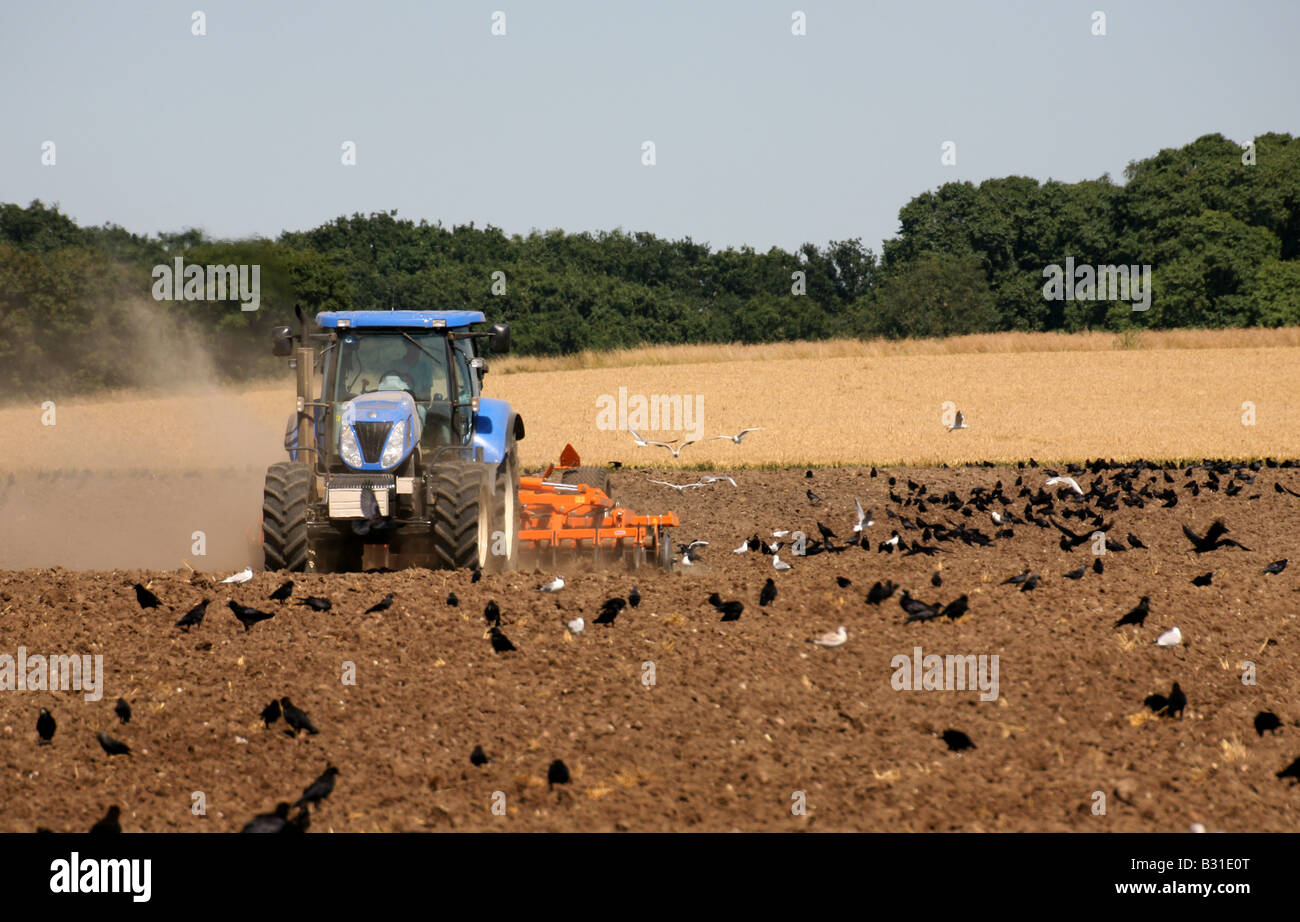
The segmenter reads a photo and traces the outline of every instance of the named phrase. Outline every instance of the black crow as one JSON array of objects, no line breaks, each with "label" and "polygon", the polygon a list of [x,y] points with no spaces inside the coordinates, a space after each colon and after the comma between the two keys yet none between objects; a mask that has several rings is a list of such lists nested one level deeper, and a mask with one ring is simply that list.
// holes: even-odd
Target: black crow
[{"label": "black crow", "polygon": [[1085,575],[1087,568],[1086,566],[1067,572],[1064,577],[1073,580],[1079,580]]},{"label": "black crow", "polygon": [[548,783],[552,790],[555,784],[568,784],[570,781],[570,771],[562,760],[557,759],[552,762],[548,768],[547,777]]},{"label": "black crow", "polygon": [[274,812],[257,815],[241,829],[241,833],[252,834],[274,834],[285,833],[289,828],[288,815],[290,808],[289,802],[282,802],[277,804]]},{"label": "black crow", "polygon": [[366,610],[366,614],[376,613],[385,611],[392,606],[394,599],[394,593],[388,593],[382,600]]},{"label": "black crow", "polygon": [[332,602],[329,598],[309,596],[298,601],[297,605],[308,607],[319,612],[329,612],[332,608]]},{"label": "black crow", "polygon": [[249,607],[244,606],[231,600],[227,604],[236,617],[244,626],[246,633],[256,623],[273,618],[275,614],[265,612]]},{"label": "black crow", "polygon": [[953,621],[963,616],[968,610],[968,596],[964,594],[947,605],[939,613],[941,617],[947,617]]},{"label": "black crow", "polygon": [[484,616],[488,625],[499,627],[501,623],[501,612],[499,607],[495,600],[489,600],[484,610]]},{"label": "black crow", "polygon": [[898,586],[891,581],[887,580],[883,582],[878,581],[872,586],[868,593],[866,600],[868,604],[878,605],[885,600],[892,596]]},{"label": "black crow", "polygon": [[1096,574],[1103,574],[1104,567],[1100,557],[1097,557],[1094,561],[1092,568]]},{"label": "black crow", "polygon": [[904,623],[929,620],[939,616],[938,608],[912,598],[906,589],[900,599],[900,606],[909,614]]},{"label": "black crow", "polygon": [[101,731],[96,734],[96,738],[106,753],[111,756],[131,753],[130,747]]},{"label": "black crow", "polygon": [[1199,576],[1194,577],[1191,582],[1196,586],[1203,587],[1211,585],[1213,576],[1215,571],[1211,571]]},{"label": "black crow", "polygon": [[269,728],[274,723],[279,720],[282,714],[281,706],[279,701],[274,699],[267,707],[262,710],[260,716],[263,721],[266,728]]},{"label": "black crow", "polygon": [[446,605],[450,607],[459,607],[459,599],[454,592],[450,592],[446,599]]},{"label": "black crow", "polygon": [[296,808],[304,804],[313,804],[317,805],[331,794],[334,787],[335,777],[339,774],[339,770],[330,764],[325,770],[311,785],[304,789],[303,794],[292,806]]},{"label": "black crow", "polygon": [[765,607],[775,600],[777,593],[776,586],[773,579],[769,577],[761,590],[759,603],[761,607]]},{"label": "black crow", "polygon": [[470,760],[473,765],[480,767],[488,763],[490,760],[481,745],[476,745],[470,756]]},{"label": "black crow", "polygon": [[211,600],[205,599],[193,607],[180,619],[175,624],[176,627],[185,628],[188,632],[188,628],[201,625],[206,613],[206,609]]},{"label": "black crow", "polygon": [[738,620],[744,609],[743,603],[737,600],[726,602],[719,609],[723,615],[721,620],[725,622]]},{"label": "black crow", "polygon": [[112,805],[108,809],[104,817],[94,824],[90,830],[90,834],[120,834],[122,830],[120,824],[120,806]]},{"label": "black crow", "polygon": [[1184,534],[1193,545],[1193,549],[1198,555],[1226,547],[1236,547],[1240,549],[1249,551],[1250,549],[1233,540],[1221,537],[1229,530],[1221,519],[1214,522],[1203,537],[1199,536],[1185,525],[1181,526]]},{"label": "black crow", "polygon": [[133,585],[139,607],[143,609],[158,608],[161,604],[160,599],[153,593],[143,585],[138,583]]},{"label": "black crow", "polygon": [[1142,626],[1149,613],[1149,597],[1143,596],[1135,607],[1115,622],[1115,627],[1130,624]]},{"label": "black crow", "polygon": [[280,699],[283,717],[296,734],[304,729],[313,736],[319,732],[306,713],[291,703],[289,697],[285,696]]},{"label": "black crow", "polygon": [[943,731],[942,738],[947,745],[950,751],[960,751],[977,748],[968,735],[961,731],[952,729]]},{"label": "black crow", "polygon": [[1280,559],[1269,564],[1264,568],[1263,573],[1275,575],[1279,574],[1285,570],[1289,561],[1288,559]]},{"label": "black crow", "polygon": [[114,712],[122,724],[126,724],[130,722],[132,713],[130,705],[125,699],[119,697],[114,708]]},{"label": "black crow", "polygon": [[511,652],[517,649],[504,633],[499,628],[494,626],[490,630],[490,637],[493,650],[498,653]]},{"label": "black crow", "polygon": [[1281,722],[1275,713],[1268,711],[1261,711],[1254,717],[1254,726],[1258,736],[1262,736],[1264,732],[1274,732],[1281,727]]},{"label": "black crow", "polygon": [[930,582],[933,587],[938,588],[942,586],[942,577],[940,571],[936,570],[932,575]]},{"label": "black crow", "polygon": [[275,601],[286,601],[292,594],[295,585],[292,580],[288,580],[279,586],[268,598]]},{"label": "black crow", "polygon": [[41,707],[36,726],[39,737],[43,744],[51,741],[55,733],[57,727],[57,723],[51,714],[46,708]]},{"label": "black crow", "polygon": [[634,584],[627,598],[630,606],[636,608],[640,603],[642,598],[636,586]]}]

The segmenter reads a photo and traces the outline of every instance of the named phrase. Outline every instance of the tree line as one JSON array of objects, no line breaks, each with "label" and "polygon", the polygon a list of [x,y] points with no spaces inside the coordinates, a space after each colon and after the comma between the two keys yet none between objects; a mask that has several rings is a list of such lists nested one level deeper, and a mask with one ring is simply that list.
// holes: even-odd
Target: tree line
[{"label": "tree line", "polygon": [[[517,352],[546,355],[656,343],[761,342],[838,337],[924,337],[1009,330],[1035,331],[1300,324],[1300,138],[1267,133],[1246,148],[1215,133],[1127,166],[1122,185],[1107,177],[1073,183],[1018,177],[948,183],[914,197],[899,212],[899,233],[876,254],[856,239],[784,249],[725,248],[638,232],[568,233],[557,229],[510,236],[498,228],[408,221],[392,211],[342,217],[307,231],[284,231],[276,239],[214,240],[197,230],[140,235],[115,225],[83,227],[43,202],[0,205],[0,381],[8,394],[51,394],[133,384],[151,329],[184,329],[221,361],[221,373],[234,380],[275,371],[267,346],[271,326],[294,322],[295,310],[416,308],[475,309],[512,324]],[[258,265],[261,291],[257,311],[242,311],[235,292],[221,300],[155,301],[156,266],[186,265]],[[1149,309],[1135,312],[1128,300],[1048,297],[1048,274],[1069,259],[1072,265],[1149,267]]]}]

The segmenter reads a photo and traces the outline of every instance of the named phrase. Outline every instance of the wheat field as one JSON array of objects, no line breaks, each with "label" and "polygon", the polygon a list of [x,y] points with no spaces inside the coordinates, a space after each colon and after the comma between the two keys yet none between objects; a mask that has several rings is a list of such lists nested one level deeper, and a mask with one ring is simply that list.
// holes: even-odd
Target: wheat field
[{"label": "wheat field", "polygon": [[[568,441],[592,464],[616,460],[637,466],[722,468],[816,464],[925,464],[1020,460],[1061,461],[1093,457],[1171,459],[1214,457],[1300,457],[1300,330],[1178,331],[1122,339],[1110,334],[1005,334],[905,343],[838,342],[740,346],[656,347],[545,360],[527,358],[495,360],[484,393],[511,401],[527,422],[521,460],[530,467],[555,459]],[[124,393],[58,402],[56,426],[42,426],[42,410],[34,403],[0,407],[0,430],[7,433],[0,471],[258,467],[281,456],[280,439],[293,404],[292,381],[287,370],[283,380],[237,389],[202,387],[178,394]],[[668,394],[699,410],[698,419],[653,419],[640,434],[652,438],[686,438],[684,423],[696,423],[704,438],[758,426],[742,445],[714,440],[686,447],[677,461],[663,448],[637,448],[614,414],[601,419],[602,402],[616,402],[621,387],[631,399]],[[970,429],[950,433],[944,425],[945,403],[964,412]]]}]

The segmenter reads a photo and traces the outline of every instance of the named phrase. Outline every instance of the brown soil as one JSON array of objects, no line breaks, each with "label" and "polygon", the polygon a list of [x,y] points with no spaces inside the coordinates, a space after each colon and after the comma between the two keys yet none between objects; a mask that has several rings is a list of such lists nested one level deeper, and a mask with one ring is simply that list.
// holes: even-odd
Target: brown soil
[{"label": "brown soil", "polygon": [[[0,831],[83,830],[118,803],[126,831],[231,831],[282,799],[293,799],[330,761],[342,770],[335,791],[313,819],[313,831],[560,830],[1184,831],[1195,821],[1213,830],[1295,830],[1300,822],[1300,792],[1274,776],[1300,754],[1296,615],[1300,577],[1300,499],[1273,491],[1275,481],[1300,492],[1300,471],[1266,469],[1238,496],[1181,490],[1176,509],[1120,507],[1111,536],[1138,535],[1151,549],[1105,555],[1105,573],[1070,582],[1061,574],[1093,560],[1087,547],[1065,554],[1055,531],[1023,526],[985,550],[946,541],[938,557],[885,555],[873,549],[896,523],[885,515],[889,475],[925,482],[933,493],[1015,482],[1009,468],[843,470],[736,473],[738,489],[721,483],[679,496],[632,470],[615,474],[615,494],[637,512],[676,510],[684,523],[677,540],[710,540],[702,562],[674,574],[562,564],[569,586],[555,597],[534,590],[552,571],[527,571],[470,581],[470,573],[418,572],[300,577],[294,594],[331,596],[332,614],[265,601],[282,576],[266,572],[233,589],[186,570],[77,572],[59,569],[0,573],[0,652],[103,654],[107,690],[97,703],[71,691],[0,694]],[[920,645],[924,653],[1000,655],[1000,699],[984,703],[974,691],[894,691],[892,658]],[[876,511],[871,550],[793,558],[794,571],[774,575],[771,556],[731,554],[745,536],[826,523],[842,538],[850,531],[854,495]],[[863,602],[871,582],[888,577],[927,602],[971,596],[967,618],[905,625],[896,596],[877,608]],[[278,724],[263,730],[258,712],[281,694],[307,710],[322,732],[294,739]],[[1220,515],[1251,552],[1225,549],[1196,558],[1179,529],[1183,523],[1201,531]],[[1144,719],[1143,698],[1177,680],[1190,698],[1183,719]],[[481,614],[488,599],[499,601],[515,653],[493,653]],[[604,598],[626,595],[634,582],[645,600],[608,627],[591,624]],[[231,598],[278,612],[246,634],[224,604]],[[186,635],[171,624],[200,598],[213,598],[206,623]],[[713,591],[746,604],[739,622],[723,623],[705,598]],[[1143,629],[1111,627],[1144,594],[1152,613]],[[60,722],[52,745],[38,747],[34,721],[42,705]],[[845,647],[821,650],[806,639],[843,623],[850,633]],[[1189,645],[1173,652],[1150,646],[1156,634],[1177,623]],[[167,609],[142,613],[130,586],[147,581]],[[94,739],[101,729],[130,744],[135,754],[109,758]],[[938,735],[951,727],[969,734],[977,749],[950,753]],[[1276,711],[1285,726],[1258,738],[1251,721],[1260,710]],[[999,583],[1027,567],[1043,576],[1033,593]],[[571,783],[548,789],[547,766],[558,757],[571,769]],[[133,703],[134,719],[121,727],[111,711],[118,695]],[[773,575],[780,595],[768,609],[758,607],[758,590]],[[1294,562],[1281,576],[1263,575],[1264,565],[1287,556]],[[386,613],[362,614],[389,591],[397,600]],[[581,612],[589,625],[572,638],[563,623]],[[1257,664],[1258,685],[1241,682],[1242,662]],[[1190,578],[1215,569],[1214,586],[1197,589]],[[806,794],[807,816],[791,815],[794,793]],[[192,794],[206,795],[207,816],[191,813]],[[492,760],[479,769],[468,758],[478,744]],[[507,816],[490,812],[497,791],[505,793]],[[1097,790],[1106,794],[1106,815],[1091,813]],[[354,687],[340,681],[347,661],[357,667]],[[1026,469],[1026,483],[1036,489],[1047,475]],[[646,663],[654,663],[656,684],[642,685]],[[929,521],[957,517],[931,506]],[[813,507],[804,495],[810,487],[825,500]],[[992,534],[986,517],[968,520]],[[941,565],[943,587],[929,583]]]}]

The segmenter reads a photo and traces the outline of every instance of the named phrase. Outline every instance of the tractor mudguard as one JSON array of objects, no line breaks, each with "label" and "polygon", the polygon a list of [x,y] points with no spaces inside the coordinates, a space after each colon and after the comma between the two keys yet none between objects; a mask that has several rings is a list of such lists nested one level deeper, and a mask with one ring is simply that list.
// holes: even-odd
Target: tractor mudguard
[{"label": "tractor mudguard", "polygon": [[[291,461],[298,461],[298,438],[297,413],[291,413],[287,420],[284,441],[284,447]],[[322,444],[322,423],[324,408],[316,406],[314,416],[317,446]],[[304,458],[309,461],[314,459]]]},{"label": "tractor mudguard", "polygon": [[480,398],[478,411],[474,414],[474,427],[473,448],[483,448],[483,461],[494,464],[501,462],[506,456],[514,442],[522,436],[522,422],[506,401],[490,398]]}]

